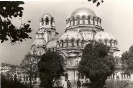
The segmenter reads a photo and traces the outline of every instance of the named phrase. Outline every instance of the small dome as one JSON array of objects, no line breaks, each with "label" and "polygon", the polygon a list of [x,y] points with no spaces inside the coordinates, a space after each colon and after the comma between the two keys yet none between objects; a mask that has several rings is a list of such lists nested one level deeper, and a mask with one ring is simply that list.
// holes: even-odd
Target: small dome
[{"label": "small dome", "polygon": [[116,40],[112,35],[106,32],[100,32],[96,33],[96,35],[94,37],[94,38],[96,41],[100,39],[103,40],[108,39],[109,40],[113,39],[111,40]]},{"label": "small dome", "polygon": [[36,39],[33,43],[32,45],[38,46],[42,46],[46,45],[46,41],[43,39]]},{"label": "small dome", "polygon": [[52,18],[52,17],[49,13],[45,13],[42,17],[42,18],[46,18],[47,17]]},{"label": "small dome", "polygon": [[64,33],[60,36],[59,40],[61,40],[70,39],[68,40],[72,39],[79,40],[77,39],[83,40],[83,38],[82,34],[78,33],[80,32],[70,31],[68,31]]},{"label": "small dome", "polygon": [[122,56],[122,52],[118,51],[115,51],[113,54],[114,57],[118,57],[121,58]]},{"label": "small dome", "polygon": [[51,40],[53,41],[49,41],[46,46],[47,50],[49,48],[55,48],[57,45],[57,40]]},{"label": "small dome", "polygon": [[79,15],[80,16],[84,16],[82,15],[89,16],[89,15],[92,16],[100,17],[96,14],[98,13],[96,13],[92,10],[88,8],[84,7],[80,8],[79,8],[72,12],[70,16],[67,18],[75,17]]}]

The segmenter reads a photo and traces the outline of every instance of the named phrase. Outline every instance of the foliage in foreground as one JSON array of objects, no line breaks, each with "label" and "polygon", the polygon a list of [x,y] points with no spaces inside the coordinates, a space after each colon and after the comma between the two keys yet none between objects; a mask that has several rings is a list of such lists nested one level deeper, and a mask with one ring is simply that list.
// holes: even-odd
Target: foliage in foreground
[{"label": "foliage in foreground", "polygon": [[109,48],[109,47],[101,43],[96,42],[92,42],[92,43],[87,44],[83,51],[83,52],[82,56],[81,61],[78,68],[79,72],[86,75],[87,78],[89,78],[92,84],[93,88],[100,88],[104,85],[107,78],[109,76],[114,72],[115,68],[115,64],[113,56],[109,55],[108,56]]},{"label": "foliage in foreground", "polygon": [[42,55],[41,60],[38,64],[38,68],[41,82],[40,86],[43,87],[48,88],[52,88],[53,86],[53,80],[54,80],[59,77],[60,77],[61,73],[62,75],[64,71],[62,64],[63,66],[63,57],[58,54],[57,52],[51,51],[47,51],[46,53]]},{"label": "foliage in foreground", "polygon": [[122,59],[121,57],[122,63],[122,67],[124,72],[128,74],[131,74],[133,71],[133,44],[129,49],[129,51],[127,51],[122,54]]},{"label": "foliage in foreground", "polygon": [[96,3],[97,8],[100,4],[101,3],[105,2],[103,1],[105,0],[87,0],[89,1],[93,1],[91,2]]},{"label": "foliage in foreground", "polygon": [[35,61],[37,62],[35,63],[32,61],[39,60],[40,58],[40,56],[36,55],[29,54],[31,53],[29,51],[25,56],[21,63],[20,62],[21,69],[24,71],[22,72],[28,75],[29,75],[30,86],[33,84],[31,82],[33,77],[36,78],[38,77],[38,73],[37,64],[35,64],[39,61]]},{"label": "foliage in foreground", "polygon": [[21,83],[19,79],[16,78],[18,77],[13,77],[9,75],[5,75],[1,74],[1,88],[28,88],[28,85],[26,85],[22,83]]},{"label": "foliage in foreground", "polygon": [[32,31],[30,27],[30,21],[27,21],[29,22],[22,24],[22,22],[20,27],[15,27],[17,26],[13,24],[12,21],[14,19],[17,17],[20,17],[20,19],[23,15],[23,7],[19,6],[24,4],[24,2],[22,1],[1,1],[0,4],[0,39],[2,44],[4,41],[11,40],[9,41],[13,44],[17,42],[16,41],[22,42],[22,41],[26,39],[30,39],[31,38],[28,33],[30,33]]}]

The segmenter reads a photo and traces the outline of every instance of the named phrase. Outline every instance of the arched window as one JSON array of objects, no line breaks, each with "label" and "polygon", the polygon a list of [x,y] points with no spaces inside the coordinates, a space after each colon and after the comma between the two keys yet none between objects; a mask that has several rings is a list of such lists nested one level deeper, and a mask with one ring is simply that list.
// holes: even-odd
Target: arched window
[{"label": "arched window", "polygon": [[73,25],[75,25],[75,21],[73,17]]},{"label": "arched window", "polygon": [[83,24],[85,24],[85,16],[82,16]]},{"label": "arched window", "polygon": [[106,39],[104,40],[106,47],[107,45],[108,39]]},{"label": "arched window", "polygon": [[66,46],[68,46],[69,41],[70,40],[66,39]]},{"label": "arched window", "polygon": [[112,47],[112,38],[110,41],[110,47]]},{"label": "arched window", "polygon": [[89,15],[88,20],[88,24],[90,24],[90,20],[91,20]]},{"label": "arched window", "polygon": [[46,22],[45,23],[47,26],[49,23],[49,18],[47,16],[45,19]]},{"label": "arched window", "polygon": [[72,47],[74,47],[74,38],[71,39]]},{"label": "arched window", "polygon": [[55,19],[51,18],[51,26],[53,24],[53,20]]},{"label": "arched window", "polygon": [[79,38],[77,41],[77,46],[79,46]]},{"label": "arched window", "polygon": [[78,17],[77,22],[78,26],[80,23],[80,18]]},{"label": "arched window", "polygon": [[62,39],[61,41],[62,46],[61,44],[62,48],[64,46],[63,41]]}]

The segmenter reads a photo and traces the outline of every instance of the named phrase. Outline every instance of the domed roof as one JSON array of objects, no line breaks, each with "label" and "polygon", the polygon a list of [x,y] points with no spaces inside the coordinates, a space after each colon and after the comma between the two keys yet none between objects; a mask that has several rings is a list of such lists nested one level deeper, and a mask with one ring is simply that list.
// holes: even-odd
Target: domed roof
[{"label": "domed roof", "polygon": [[106,32],[100,32],[96,33],[96,35],[94,37],[94,38],[96,41],[100,39],[103,40],[108,39],[109,40],[113,39],[111,40],[116,40],[112,35]]},{"label": "domed roof", "polygon": [[46,45],[46,41],[43,39],[36,39],[33,43],[32,45],[38,46],[42,46]]},{"label": "domed roof", "polygon": [[75,17],[79,15],[80,16],[86,15],[87,17],[89,15],[99,17],[97,13],[96,13],[92,10],[88,8],[84,7],[80,8],[79,8],[72,12],[71,15],[67,18]]},{"label": "domed roof", "polygon": [[114,57],[118,57],[121,58],[122,56],[122,52],[118,51],[115,51],[113,54]]},{"label": "domed roof", "polygon": [[46,48],[55,48],[57,45],[57,39],[55,40],[49,41],[46,46]]},{"label": "domed roof", "polygon": [[68,31],[64,33],[60,36],[59,40],[63,40],[67,39],[71,40],[69,39],[73,39],[77,40],[78,39],[83,40],[83,38],[82,34],[78,33],[80,32],[70,31]]},{"label": "domed roof", "polygon": [[52,18],[52,17],[49,13],[45,13],[42,17],[43,18],[49,17]]}]

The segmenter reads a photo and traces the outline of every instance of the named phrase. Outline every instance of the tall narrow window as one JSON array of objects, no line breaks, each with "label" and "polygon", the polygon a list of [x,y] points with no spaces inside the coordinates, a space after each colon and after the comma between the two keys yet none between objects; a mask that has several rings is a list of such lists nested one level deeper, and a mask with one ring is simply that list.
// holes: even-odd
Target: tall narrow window
[{"label": "tall narrow window", "polygon": [[45,20],[46,21],[45,24],[48,25],[49,23],[49,18],[47,16]]},{"label": "tall narrow window", "polygon": [[62,48],[64,46],[63,41],[64,40],[61,40]]},{"label": "tall narrow window", "polygon": [[79,38],[77,41],[77,46],[79,46]]},{"label": "tall narrow window", "polygon": [[53,22],[53,18],[51,18],[51,26]]},{"label": "tall narrow window", "polygon": [[80,23],[80,19],[78,17],[78,21],[77,19],[78,22],[78,26]]}]

